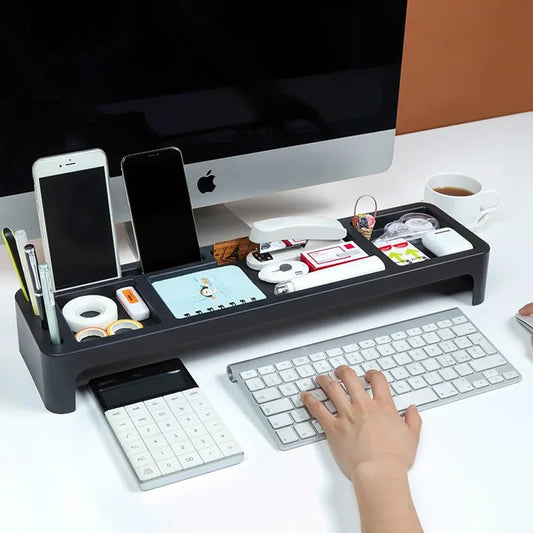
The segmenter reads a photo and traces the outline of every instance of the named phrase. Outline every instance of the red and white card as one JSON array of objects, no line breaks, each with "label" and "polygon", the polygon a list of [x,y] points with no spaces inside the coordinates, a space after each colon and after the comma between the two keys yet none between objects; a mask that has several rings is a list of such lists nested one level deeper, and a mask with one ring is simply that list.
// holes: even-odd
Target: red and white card
[{"label": "red and white card", "polygon": [[320,248],[314,250],[306,251],[301,253],[301,260],[309,266],[310,271],[318,270],[354,261],[368,257],[368,254],[352,241],[349,241],[344,243]]}]

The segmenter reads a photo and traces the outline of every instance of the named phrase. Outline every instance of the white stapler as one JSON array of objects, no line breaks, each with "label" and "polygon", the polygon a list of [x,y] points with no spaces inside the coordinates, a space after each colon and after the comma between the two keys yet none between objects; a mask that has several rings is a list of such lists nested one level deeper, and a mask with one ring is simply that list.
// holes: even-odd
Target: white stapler
[{"label": "white stapler", "polygon": [[285,261],[299,261],[301,252],[319,248],[340,242],[346,237],[347,231],[340,222],[332,218],[316,216],[294,216],[268,219],[253,223],[249,237],[251,241],[260,244],[259,249],[248,254],[246,261],[248,267],[260,271],[266,266],[274,262]]}]

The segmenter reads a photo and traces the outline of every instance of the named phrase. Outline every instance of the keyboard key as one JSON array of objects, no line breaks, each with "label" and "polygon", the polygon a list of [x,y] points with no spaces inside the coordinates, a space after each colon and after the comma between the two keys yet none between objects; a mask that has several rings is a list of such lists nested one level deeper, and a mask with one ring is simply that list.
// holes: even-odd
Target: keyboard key
[{"label": "keyboard key", "polygon": [[467,349],[468,354],[474,359],[485,357],[486,353],[478,344]]},{"label": "keyboard key", "polygon": [[425,340],[420,336],[414,336],[409,338],[408,337],[407,341],[412,348],[419,348],[425,346],[426,344]]},{"label": "keyboard key", "polygon": [[404,340],[397,340],[399,341],[394,341],[392,344],[393,348],[398,352],[401,352],[410,350],[411,348],[410,344]]},{"label": "keyboard key", "polygon": [[427,384],[424,379],[420,376],[416,376],[416,377],[409,378],[407,381],[412,389],[416,390],[427,387]]},{"label": "keyboard key", "polygon": [[466,322],[468,323],[464,323],[457,325],[451,327],[453,328],[451,328],[455,334],[455,335],[460,336],[471,334],[476,332],[477,331],[475,327],[470,323]]},{"label": "keyboard key", "polygon": [[377,346],[377,349],[380,355],[383,357],[389,356],[394,354],[395,352],[394,348],[389,344],[385,344]]},{"label": "keyboard key", "polygon": [[472,369],[468,363],[462,363],[460,364],[455,366],[454,368],[457,373],[462,377],[469,375],[473,373]]},{"label": "keyboard key", "polygon": [[438,397],[435,393],[431,388],[426,388],[395,396],[394,395],[393,400],[398,411],[404,410],[408,407],[413,404],[419,406],[425,405],[437,401]]},{"label": "keyboard key", "polygon": [[309,438],[316,435],[316,433],[312,425],[308,422],[302,422],[304,423],[296,424],[294,427],[300,438],[305,439],[305,438]]},{"label": "keyboard key", "polygon": [[392,357],[384,357],[379,360],[380,367],[384,370],[388,370],[397,366],[396,363]]},{"label": "keyboard key", "polygon": [[429,372],[423,376],[427,383],[432,386],[433,385],[440,383],[443,381],[442,377],[436,372]]},{"label": "keyboard key", "polygon": [[344,356],[349,365],[355,365],[363,362],[365,360],[364,359],[360,353],[355,353],[351,352],[353,353],[346,353],[345,356]]},{"label": "keyboard key", "polygon": [[318,434],[324,434],[325,432],[323,428],[319,422],[315,419],[314,418],[311,422],[315,430]]},{"label": "keyboard key", "polygon": [[347,365],[348,363],[346,359],[341,355],[342,356],[338,356],[330,358],[329,361],[330,364],[334,369],[342,365]]},{"label": "keyboard key", "polygon": [[450,329],[447,328],[443,329],[437,330],[437,335],[444,341],[452,339],[456,336],[454,332]]},{"label": "keyboard key", "polygon": [[157,461],[157,465],[162,474],[163,475],[168,474],[182,470],[182,466],[181,465],[176,457],[171,457],[164,460]]},{"label": "keyboard key", "polygon": [[282,412],[292,410],[293,406],[292,402],[287,398],[276,400],[262,404],[261,409],[266,416],[277,414]]},{"label": "keyboard key", "polygon": [[422,334],[422,329],[418,327],[414,327],[416,328],[411,328],[407,330],[406,331],[407,335],[410,336],[416,336]]},{"label": "keyboard key", "polygon": [[332,366],[330,365],[328,361],[319,361],[315,363],[313,363],[314,370],[315,369],[318,374],[324,374],[329,372],[333,370]]},{"label": "keyboard key", "polygon": [[460,393],[465,393],[474,390],[474,388],[470,382],[466,379],[464,378],[460,378],[453,381],[454,386],[458,389]]},{"label": "keyboard key", "polygon": [[351,353],[359,350],[359,346],[357,344],[353,343],[341,347],[345,353]]},{"label": "keyboard key", "polygon": [[186,454],[177,457],[183,469],[187,469],[199,465],[203,464],[203,460],[197,452],[191,452]]},{"label": "keyboard key", "polygon": [[298,390],[294,383],[287,383],[283,384],[278,387],[283,396],[290,396],[298,393]]},{"label": "keyboard key", "polygon": [[427,344],[432,344],[437,343],[441,341],[441,338],[433,331],[422,334],[422,337]]},{"label": "keyboard key", "polygon": [[151,463],[146,465],[135,468],[135,471],[138,477],[142,481],[146,481],[153,478],[161,476],[161,472],[155,463]]},{"label": "keyboard key", "polygon": [[497,354],[498,355],[492,355],[482,358],[470,361],[471,367],[477,372],[481,372],[493,368],[507,364],[507,362],[501,355]]},{"label": "keyboard key", "polygon": [[452,383],[447,382],[443,382],[443,383],[435,385],[433,389],[441,399],[449,398],[458,394],[458,390],[454,387]]},{"label": "keyboard key", "polygon": [[218,447],[221,451],[224,457],[230,457],[242,453],[242,450],[236,441],[232,440],[227,441],[218,444]]},{"label": "keyboard key", "polygon": [[305,378],[316,375],[316,373],[312,366],[308,364],[304,364],[306,365],[301,366],[296,369],[300,377]]},{"label": "keyboard key", "polygon": [[280,376],[284,382],[290,382],[299,379],[299,376],[297,372],[292,368],[291,368],[284,370],[280,371]]},{"label": "keyboard key", "polygon": [[343,355],[343,350],[340,348],[331,348],[333,349],[326,350],[326,352],[327,356],[331,358],[341,356]]},{"label": "keyboard key", "polygon": [[293,419],[297,423],[309,420],[311,418],[309,413],[306,408],[302,407],[302,408],[291,411],[290,414]]},{"label": "keyboard key", "polygon": [[276,373],[271,373],[273,374],[268,374],[263,376],[263,381],[267,387],[271,387],[276,386],[282,384],[282,380],[278,374]]},{"label": "keyboard key", "polygon": [[454,339],[453,338],[453,342],[457,345],[458,348],[464,349],[462,348],[467,348],[472,346],[472,343],[469,338],[465,337],[458,337]]},{"label": "keyboard key", "polygon": [[283,362],[276,363],[275,366],[278,371],[286,370],[287,369],[292,368],[293,364],[289,361],[281,361]]},{"label": "keyboard key", "polygon": [[369,348],[361,350],[361,354],[364,358],[367,361],[371,361],[379,358],[380,355],[378,351],[374,348]]},{"label": "keyboard key", "polygon": [[414,362],[409,364],[405,367],[412,376],[417,376],[424,373],[425,369],[421,364],[417,362]]},{"label": "keyboard key", "polygon": [[411,388],[405,379],[404,380],[398,381],[391,384],[391,388],[396,392],[396,394],[400,395],[408,392],[411,391]]},{"label": "keyboard key", "polygon": [[474,381],[473,380],[472,385],[477,389],[485,387],[489,385],[489,383],[486,379],[482,378],[479,379]]},{"label": "keyboard key", "polygon": [[411,377],[409,373],[405,368],[401,367],[397,367],[390,370],[390,372],[394,377],[397,380],[402,380]]},{"label": "keyboard key", "polygon": [[395,332],[390,334],[391,338],[394,340],[399,340],[404,339],[407,337],[407,333],[404,331],[397,331]]},{"label": "keyboard key", "polygon": [[275,431],[282,444],[288,444],[299,441],[298,435],[295,430],[291,427],[285,427]]},{"label": "keyboard key", "polygon": [[224,457],[220,450],[217,446],[214,446],[198,450],[200,456],[204,463],[208,463]]},{"label": "keyboard key", "polygon": [[359,342],[359,345],[361,349],[365,349],[370,348],[375,346],[375,341],[372,339],[369,339]]},{"label": "keyboard key", "polygon": [[259,374],[262,376],[273,373],[276,370],[274,366],[272,365],[268,365],[258,368],[258,370]]},{"label": "keyboard key", "polygon": [[439,373],[444,380],[449,381],[453,380],[459,377],[458,373],[452,368],[451,367],[447,367],[440,370],[439,369]]},{"label": "keyboard key", "polygon": [[257,377],[258,378],[253,378],[246,381],[245,382],[246,385],[249,391],[253,392],[264,388],[265,386],[261,378]]},{"label": "keyboard key", "polygon": [[452,318],[452,322],[455,324],[461,324],[467,322],[468,319],[463,315],[462,315]]},{"label": "keyboard key", "polygon": [[278,388],[274,387],[254,392],[253,396],[257,403],[261,404],[267,402],[281,398],[281,393]]},{"label": "keyboard key", "polygon": [[315,383],[312,379],[308,378],[304,378],[306,379],[299,380],[295,382],[295,384],[301,392],[302,391],[307,391],[311,390],[315,388]]},{"label": "keyboard key", "polygon": [[441,366],[437,359],[427,359],[421,362],[422,365],[425,369],[426,371],[431,372],[437,370],[441,368]]},{"label": "keyboard key", "polygon": [[306,356],[302,356],[292,360],[293,364],[296,366],[304,365],[309,363],[310,361],[308,357]]},{"label": "keyboard key", "polygon": [[258,375],[256,370],[248,370],[240,373],[240,377],[244,380],[246,380],[257,377],[257,375]]},{"label": "keyboard key", "polygon": [[293,423],[293,419],[288,415],[290,414],[286,413],[282,413],[268,417],[269,422],[274,429],[283,428],[281,427],[291,426]]},{"label": "keyboard key", "polygon": [[320,389],[316,389],[308,391],[314,398],[320,401],[324,401],[327,400],[327,397],[323,390],[319,388]]},{"label": "keyboard key", "polygon": [[314,353],[309,356],[310,360],[314,362],[319,361],[326,359],[327,355],[323,352],[317,352],[315,353]]},{"label": "keyboard key", "polygon": [[412,360],[408,353],[402,352],[404,353],[399,353],[394,355],[393,358],[395,362],[399,365],[405,365],[412,362]]}]

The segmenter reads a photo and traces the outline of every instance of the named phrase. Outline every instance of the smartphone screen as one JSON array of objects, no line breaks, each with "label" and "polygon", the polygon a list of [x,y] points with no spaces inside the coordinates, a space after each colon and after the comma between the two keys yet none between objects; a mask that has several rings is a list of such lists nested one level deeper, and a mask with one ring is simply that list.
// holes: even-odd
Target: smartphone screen
[{"label": "smartphone screen", "polygon": [[104,167],[97,167],[38,178],[43,218],[45,224],[47,244],[54,279],[55,291],[119,277],[119,273],[109,201]]},{"label": "smartphone screen", "polygon": [[197,261],[201,259],[195,224],[181,154],[177,148],[165,148],[159,150],[126,156],[122,162],[122,170],[129,202],[133,226],[143,271],[148,273]]}]

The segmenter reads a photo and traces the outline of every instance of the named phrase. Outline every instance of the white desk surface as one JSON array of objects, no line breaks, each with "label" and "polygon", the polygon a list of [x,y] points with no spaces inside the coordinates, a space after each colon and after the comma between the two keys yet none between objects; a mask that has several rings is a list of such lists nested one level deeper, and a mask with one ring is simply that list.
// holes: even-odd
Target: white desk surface
[{"label": "white desk surface", "polygon": [[412,494],[426,532],[499,532],[533,533],[533,350],[528,333],[512,318],[517,308],[533,299],[532,267],[533,261],[532,232],[533,112],[399,136],[392,168],[383,174],[231,204],[232,210],[248,222],[272,216],[311,213],[341,217],[351,215],[355,197],[369,192],[377,198],[381,209],[421,200],[424,180],[433,173],[456,170],[479,178],[485,186],[500,191],[503,204],[477,233],[491,245],[488,282],[485,303],[472,307],[470,291],[446,295],[426,290],[414,291],[304,319],[224,342],[179,354],[244,449],[245,461],[239,465],[144,493],[136,487],[92,397],[84,389],[77,393],[77,411],[62,416],[47,412],[18,351],[13,295],[18,285],[4,246],[0,247],[1,352],[0,357],[0,530],[4,532],[222,532],[359,532],[359,516],[351,486],[334,464],[325,441],[286,452],[277,451],[268,439],[238,388],[225,377],[225,364],[458,305],[522,373],[522,383],[423,412],[423,430],[417,460],[410,474]]}]

